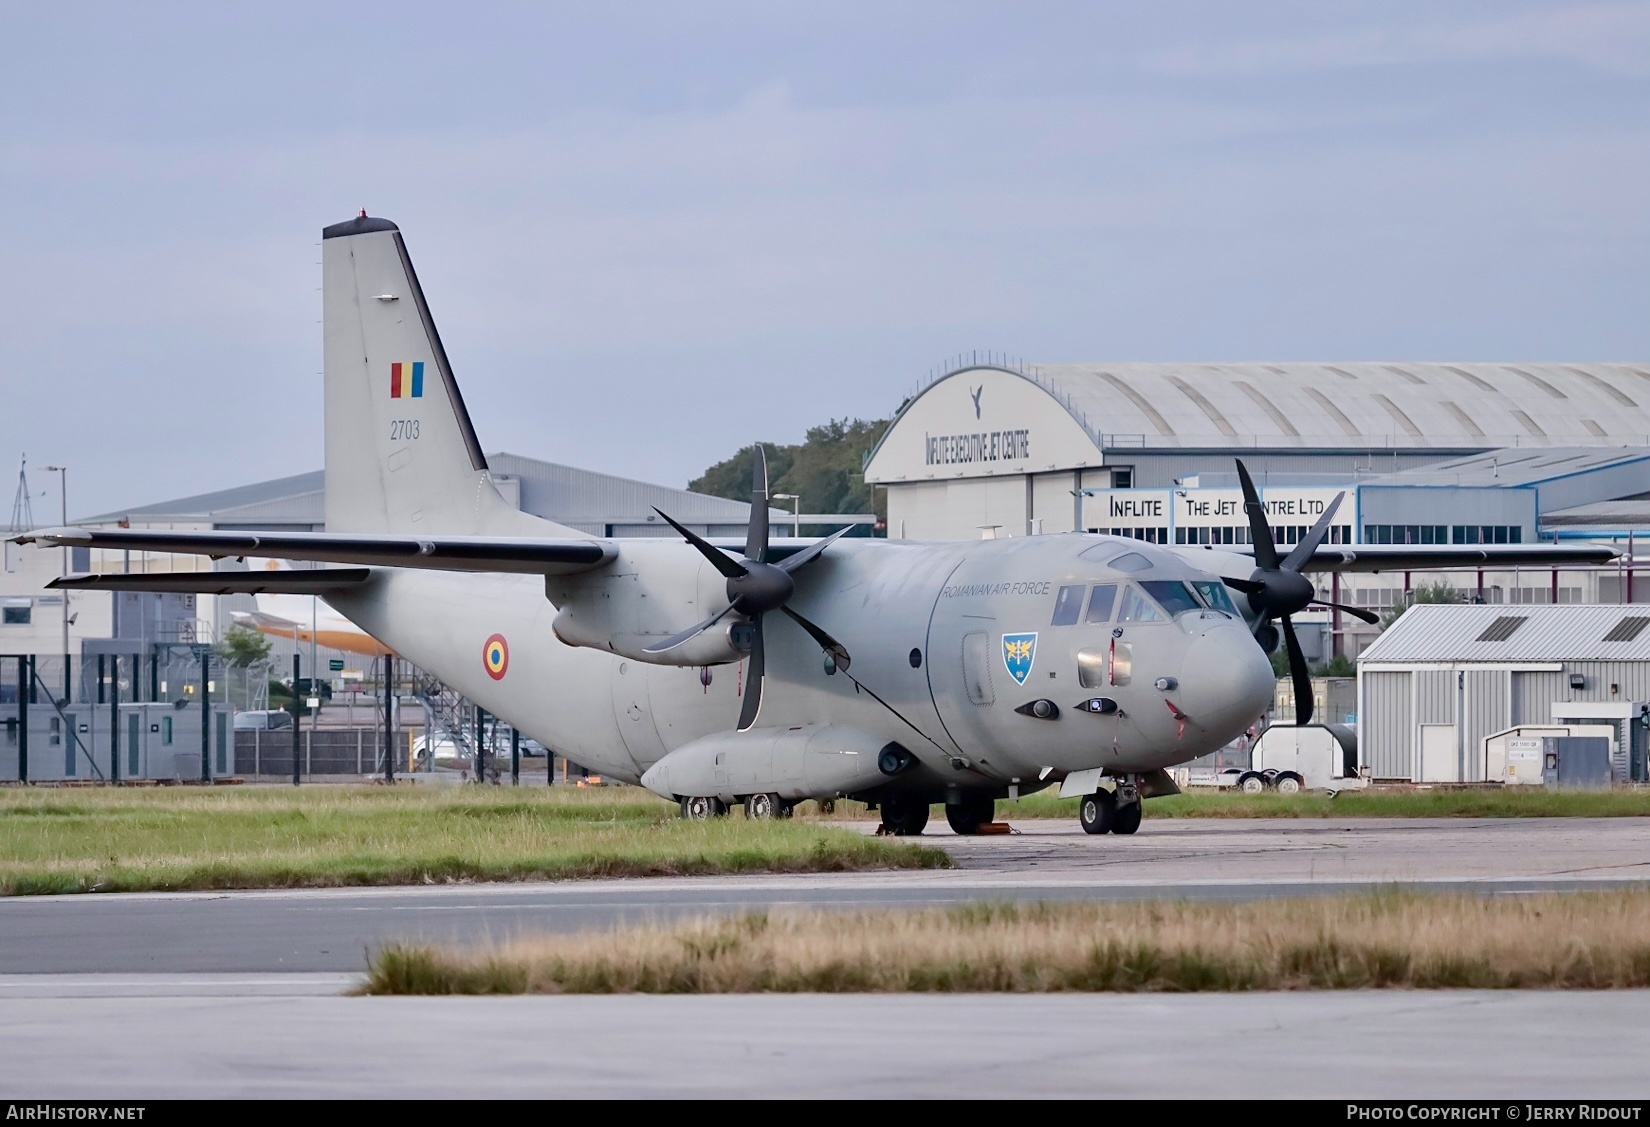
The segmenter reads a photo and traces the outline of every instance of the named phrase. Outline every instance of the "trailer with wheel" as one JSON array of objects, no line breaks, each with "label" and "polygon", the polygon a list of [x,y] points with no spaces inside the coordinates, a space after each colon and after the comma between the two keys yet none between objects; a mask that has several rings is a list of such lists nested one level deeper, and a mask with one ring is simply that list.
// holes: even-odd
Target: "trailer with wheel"
[{"label": "trailer with wheel", "polygon": [[1260,735],[1253,747],[1250,768],[1236,779],[1237,787],[1248,794],[1270,789],[1282,794],[1292,794],[1304,789],[1323,790],[1341,790],[1364,786],[1368,782],[1359,774],[1355,731],[1348,726],[1336,724],[1316,724],[1307,726],[1273,725]]}]

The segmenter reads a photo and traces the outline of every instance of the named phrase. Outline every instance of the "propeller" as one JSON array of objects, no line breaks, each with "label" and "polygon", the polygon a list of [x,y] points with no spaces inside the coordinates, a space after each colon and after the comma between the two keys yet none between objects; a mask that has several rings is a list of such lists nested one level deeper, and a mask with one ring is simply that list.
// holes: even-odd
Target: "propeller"
[{"label": "propeller", "polygon": [[786,605],[795,590],[794,574],[819,557],[828,546],[849,530],[843,529],[812,544],[775,565],[766,562],[769,534],[769,502],[767,466],[764,448],[758,443],[754,448],[751,509],[743,559],[733,559],[662,511],[654,510],[692,545],[725,577],[729,606],[702,622],[646,648],[647,653],[663,653],[686,642],[733,613],[746,618],[752,627],[749,657],[749,675],[745,686],[738,730],[743,732],[755,724],[761,708],[765,668],[764,615],[777,611],[792,619],[815,641],[840,670],[848,670],[852,659],[845,647],[822,628]]},{"label": "propeller", "polygon": [[[1281,558],[1250,474],[1240,459],[1236,464],[1253,543],[1256,572],[1247,580],[1225,579],[1227,585],[1247,595],[1251,609],[1257,614],[1254,630],[1258,637],[1275,620],[1279,622],[1295,689],[1297,726],[1309,723],[1313,712],[1310,673],[1290,616],[1314,604],[1341,610],[1369,623],[1377,622],[1379,617],[1363,609],[1317,599],[1314,585],[1300,573],[1327,534],[1344,493],[1337,494],[1303,539],[1285,557]],[[1275,648],[1276,636],[1267,648]]]}]

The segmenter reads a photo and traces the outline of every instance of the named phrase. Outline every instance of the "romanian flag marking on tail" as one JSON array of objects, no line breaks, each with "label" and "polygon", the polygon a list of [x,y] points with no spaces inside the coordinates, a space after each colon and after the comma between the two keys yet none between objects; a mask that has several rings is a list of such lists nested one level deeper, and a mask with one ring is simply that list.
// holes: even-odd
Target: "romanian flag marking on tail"
[{"label": "romanian flag marking on tail", "polygon": [[421,398],[423,391],[424,362],[396,362],[391,364],[390,393],[392,398]]}]

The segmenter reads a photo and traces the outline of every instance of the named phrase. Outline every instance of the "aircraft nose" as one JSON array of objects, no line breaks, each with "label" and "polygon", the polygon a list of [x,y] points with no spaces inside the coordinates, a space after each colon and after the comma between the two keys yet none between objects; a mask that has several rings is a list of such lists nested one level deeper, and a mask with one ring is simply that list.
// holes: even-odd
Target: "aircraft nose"
[{"label": "aircraft nose", "polygon": [[1230,740],[1240,734],[1270,706],[1275,692],[1275,676],[1268,657],[1243,625],[1235,622],[1194,639],[1183,665],[1179,693],[1170,695],[1193,723],[1213,734]]}]

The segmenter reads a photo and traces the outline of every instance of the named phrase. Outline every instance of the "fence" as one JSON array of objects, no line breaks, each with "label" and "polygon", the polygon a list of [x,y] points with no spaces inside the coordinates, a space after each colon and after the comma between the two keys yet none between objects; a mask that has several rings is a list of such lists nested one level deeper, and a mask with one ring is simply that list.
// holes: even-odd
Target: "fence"
[{"label": "fence", "polygon": [[[381,774],[384,768],[381,729],[359,728],[300,728],[298,750],[302,775],[350,775]],[[293,730],[289,728],[236,731],[236,765],[243,774],[291,778],[293,765]],[[400,728],[395,732],[396,773],[411,771],[411,746],[414,735],[423,729]]]}]

